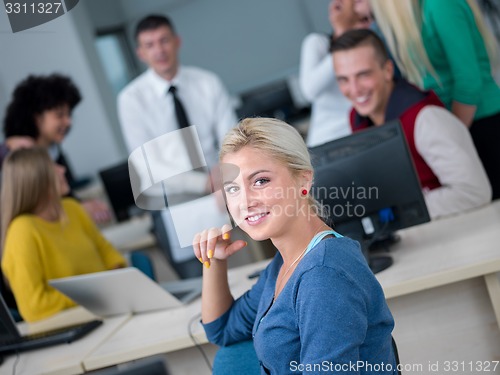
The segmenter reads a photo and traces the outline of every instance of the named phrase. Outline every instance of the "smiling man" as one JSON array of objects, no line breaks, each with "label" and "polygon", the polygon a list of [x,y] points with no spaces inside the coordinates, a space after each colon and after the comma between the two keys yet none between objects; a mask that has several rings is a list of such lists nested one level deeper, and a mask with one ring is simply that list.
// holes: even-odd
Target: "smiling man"
[{"label": "smiling man", "polygon": [[332,46],[333,62],[337,80],[340,90],[353,106],[350,117],[352,132],[362,130],[372,126],[381,126],[388,121],[400,119],[423,191],[428,209],[432,218],[443,216],[465,211],[485,204],[491,200],[491,188],[466,126],[445,108],[434,92],[423,92],[402,79],[394,80],[394,66],[383,43],[375,33],[369,30],[353,30],[347,32],[335,40]]}]

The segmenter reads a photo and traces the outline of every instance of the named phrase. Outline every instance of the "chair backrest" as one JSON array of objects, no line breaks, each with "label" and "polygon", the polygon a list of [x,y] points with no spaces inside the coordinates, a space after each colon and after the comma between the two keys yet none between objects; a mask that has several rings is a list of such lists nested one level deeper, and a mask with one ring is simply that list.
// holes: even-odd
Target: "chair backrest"
[{"label": "chair backrest", "polygon": [[7,306],[9,309],[12,316],[17,323],[23,320],[18,310],[17,304],[14,295],[10,289],[6,285],[3,273],[0,268],[0,293]]},{"label": "chair backrest", "polygon": [[111,205],[117,221],[124,221],[130,218],[129,212],[131,208],[139,210],[136,206],[131,186],[129,172],[128,161],[124,161],[124,162],[109,168],[99,171],[99,174]]},{"label": "chair backrest", "polygon": [[150,278],[156,282],[156,276],[152,262],[148,255],[141,251],[133,251],[130,255],[130,264],[141,271]]},{"label": "chair backrest", "polygon": [[398,364],[398,375],[401,375],[401,372],[399,368],[400,362],[398,351],[396,343],[394,339],[395,338],[391,336],[392,342],[392,346],[394,354],[396,361],[397,366]]},{"label": "chair backrest", "polygon": [[163,359],[156,357],[146,359],[137,361],[125,367],[109,369],[104,370],[93,373],[95,375],[170,375],[165,362]]}]

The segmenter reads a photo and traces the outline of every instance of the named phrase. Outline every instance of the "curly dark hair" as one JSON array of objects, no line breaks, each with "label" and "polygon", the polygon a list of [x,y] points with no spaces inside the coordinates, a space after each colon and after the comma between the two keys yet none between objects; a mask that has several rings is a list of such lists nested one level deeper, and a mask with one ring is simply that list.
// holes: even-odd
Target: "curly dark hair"
[{"label": "curly dark hair", "polygon": [[40,76],[30,75],[17,86],[13,93],[12,99],[7,108],[3,126],[4,137],[19,136],[28,136],[37,139],[39,135],[35,117],[45,111],[54,109],[67,104],[72,112],[76,105],[80,102],[81,96],[78,89],[69,77],[57,74],[53,74],[46,76]]}]

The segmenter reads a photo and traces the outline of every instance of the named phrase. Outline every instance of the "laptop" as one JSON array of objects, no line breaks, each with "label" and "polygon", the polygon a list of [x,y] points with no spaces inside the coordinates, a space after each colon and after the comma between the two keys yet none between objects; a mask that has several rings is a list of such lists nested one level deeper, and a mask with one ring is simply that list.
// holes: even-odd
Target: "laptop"
[{"label": "laptop", "polygon": [[192,278],[177,280],[166,282],[159,284],[160,286],[175,297],[184,304],[187,304],[194,300],[200,296],[202,292],[202,277],[195,277],[197,278]]},{"label": "laptop", "polygon": [[125,314],[134,314],[158,310],[172,309],[182,306],[182,302],[175,297],[136,268],[129,267],[120,269],[49,280],[49,284],[97,316],[104,317]]},{"label": "laptop", "polygon": [[2,296],[0,294],[0,354],[25,351],[64,343],[70,343],[78,339],[83,337],[103,323],[101,320],[95,320],[81,324],[66,327],[30,335],[23,336],[20,334],[14,321]]}]

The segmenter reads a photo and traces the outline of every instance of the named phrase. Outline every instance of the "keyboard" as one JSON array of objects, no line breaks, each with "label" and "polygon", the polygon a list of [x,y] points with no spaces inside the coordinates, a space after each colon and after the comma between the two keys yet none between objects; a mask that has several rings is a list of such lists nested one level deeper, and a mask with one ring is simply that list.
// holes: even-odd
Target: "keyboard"
[{"label": "keyboard", "polygon": [[102,324],[102,320],[94,320],[89,322],[53,330],[41,333],[24,336],[19,337],[0,342],[0,353],[17,352],[29,350],[65,343],[70,343],[83,337],[95,329]]}]

